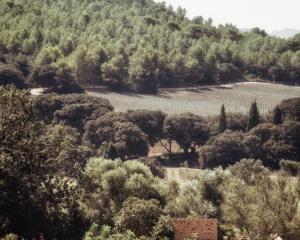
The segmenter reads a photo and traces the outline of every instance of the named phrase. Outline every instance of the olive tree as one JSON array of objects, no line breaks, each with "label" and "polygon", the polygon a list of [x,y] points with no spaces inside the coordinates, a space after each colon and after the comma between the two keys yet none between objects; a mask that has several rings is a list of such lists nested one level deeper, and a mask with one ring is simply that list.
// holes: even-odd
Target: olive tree
[{"label": "olive tree", "polygon": [[180,147],[184,150],[185,154],[188,154],[190,150],[193,154],[196,150],[196,147],[201,145],[205,143],[208,138],[209,134],[208,133],[208,129],[205,122],[201,117],[194,114],[188,113],[183,114],[170,116],[165,119],[164,125],[164,129],[165,135],[167,139],[176,141]]},{"label": "olive tree", "polygon": [[[271,174],[268,170],[263,168],[258,162],[252,161],[248,164],[244,161],[233,168],[233,176],[224,185],[224,203],[221,205],[224,212],[224,219],[227,224],[232,224],[238,228],[243,235],[247,236],[252,240],[272,240],[277,237],[281,237],[285,239],[296,239],[292,237],[295,234],[300,223],[299,204],[299,193],[296,186],[299,185],[299,180],[296,181],[289,177],[278,174]],[[236,174],[236,168],[242,169],[247,168],[246,172],[251,178],[243,176],[242,174]]]}]

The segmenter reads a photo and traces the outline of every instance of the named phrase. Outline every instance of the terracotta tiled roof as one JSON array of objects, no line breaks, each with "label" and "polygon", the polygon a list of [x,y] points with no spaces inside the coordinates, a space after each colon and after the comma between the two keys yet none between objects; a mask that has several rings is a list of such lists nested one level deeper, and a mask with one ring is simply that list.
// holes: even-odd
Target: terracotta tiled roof
[{"label": "terracotta tiled roof", "polygon": [[175,233],[175,240],[184,240],[184,239],[193,237],[193,239],[202,240],[217,240],[218,236],[218,220],[216,219],[211,219],[195,218],[191,219],[187,218],[175,218],[177,219],[172,219],[172,223]]}]

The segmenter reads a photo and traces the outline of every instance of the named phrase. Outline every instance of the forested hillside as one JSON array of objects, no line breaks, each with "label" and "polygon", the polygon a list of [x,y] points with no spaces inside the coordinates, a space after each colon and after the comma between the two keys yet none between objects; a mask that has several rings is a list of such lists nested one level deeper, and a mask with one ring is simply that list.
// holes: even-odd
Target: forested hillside
[{"label": "forested hillside", "polygon": [[240,32],[236,27],[229,25],[214,26],[211,19],[205,20],[201,17],[190,20],[185,16],[185,10],[179,9],[175,10],[162,3],[156,3],[150,0],[46,0],[0,0],[0,85],[17,81],[20,87],[29,86],[54,87],[56,92],[81,92],[78,84],[84,87],[90,85],[106,85],[116,90],[122,90],[133,89],[142,92],[155,92],[159,87],[198,84],[222,83],[252,77],[278,82],[293,83],[300,83],[300,34],[287,40],[269,36],[264,31],[257,28],[245,33]]}]

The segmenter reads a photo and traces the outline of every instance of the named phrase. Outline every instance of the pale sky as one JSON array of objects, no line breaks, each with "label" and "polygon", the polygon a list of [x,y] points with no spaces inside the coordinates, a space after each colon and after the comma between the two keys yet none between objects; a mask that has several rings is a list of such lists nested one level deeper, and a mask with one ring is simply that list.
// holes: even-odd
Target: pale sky
[{"label": "pale sky", "polygon": [[[229,23],[231,23],[240,28],[249,28],[258,27],[264,29],[269,32],[276,30],[281,30],[285,28],[291,28],[300,29],[300,0],[165,0],[168,6],[170,3],[176,10],[178,6],[180,6],[187,9],[187,17],[202,16],[206,19],[210,17],[212,18],[215,25]],[[158,1],[162,0],[155,0]]]}]

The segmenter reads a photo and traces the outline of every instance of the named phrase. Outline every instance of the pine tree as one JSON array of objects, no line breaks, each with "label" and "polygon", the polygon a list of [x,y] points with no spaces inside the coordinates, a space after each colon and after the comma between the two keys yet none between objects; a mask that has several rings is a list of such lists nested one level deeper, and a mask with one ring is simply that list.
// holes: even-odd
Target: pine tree
[{"label": "pine tree", "polygon": [[257,102],[256,101],[251,104],[251,106],[249,116],[247,130],[248,131],[255,127],[259,124],[260,118],[260,116],[259,111],[257,106]]},{"label": "pine tree", "polygon": [[276,125],[282,124],[282,114],[281,110],[277,105],[273,112],[273,123]]},{"label": "pine tree", "polygon": [[221,110],[219,118],[219,130],[218,128],[219,133],[220,133],[224,132],[227,128],[227,122],[225,108],[224,104],[223,103]]}]

